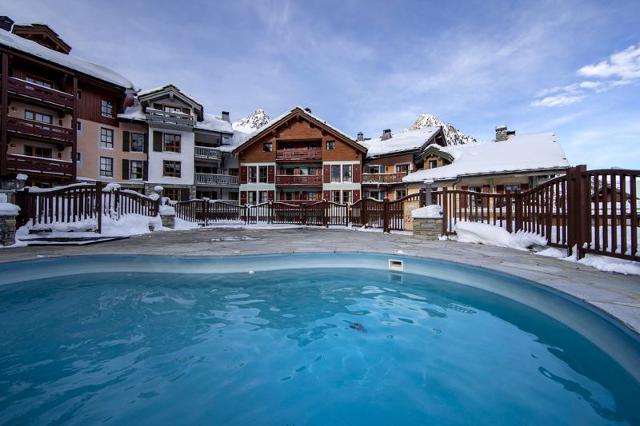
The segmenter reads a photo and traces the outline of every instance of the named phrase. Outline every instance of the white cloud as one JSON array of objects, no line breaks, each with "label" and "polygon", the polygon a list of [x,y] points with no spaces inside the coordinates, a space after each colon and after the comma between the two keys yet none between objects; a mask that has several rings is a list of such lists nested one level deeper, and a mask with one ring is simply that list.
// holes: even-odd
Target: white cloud
[{"label": "white cloud", "polygon": [[606,78],[614,77],[620,80],[625,81],[634,80],[640,78],[640,45],[636,46],[633,45],[622,51],[612,54],[607,60],[594,64],[584,66],[578,70],[578,75],[587,77]]},{"label": "white cloud", "polygon": [[564,106],[576,103],[581,101],[585,97],[582,95],[571,95],[561,94],[559,95],[549,96],[536,100],[531,103],[532,106],[543,107],[549,107]]}]

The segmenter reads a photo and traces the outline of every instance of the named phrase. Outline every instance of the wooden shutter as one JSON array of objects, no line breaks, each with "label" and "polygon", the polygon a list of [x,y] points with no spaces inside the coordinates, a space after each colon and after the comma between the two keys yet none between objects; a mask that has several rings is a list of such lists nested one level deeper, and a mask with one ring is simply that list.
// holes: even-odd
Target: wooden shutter
[{"label": "wooden shutter", "polygon": [[[274,199],[274,191],[268,191],[268,199],[269,201],[273,201]],[[270,167],[272,167],[271,165]]]},{"label": "wooden shutter", "polygon": [[330,172],[331,174],[331,166],[329,165],[324,165],[323,168],[323,182],[326,183],[330,183],[331,179]]},{"label": "wooden shutter", "polygon": [[267,183],[274,183],[275,179],[275,166],[271,166],[270,164],[267,169]]},{"label": "wooden shutter", "polygon": [[354,165],[353,166],[353,174],[352,179],[354,183],[360,183],[361,181],[361,166],[360,164],[356,164]]},{"label": "wooden shutter", "polygon": [[149,149],[148,148],[149,139],[148,138],[148,133],[145,133],[144,136],[144,148],[143,146],[144,153],[148,153]]},{"label": "wooden shutter", "polygon": [[127,159],[123,159],[122,162],[122,179],[127,180],[130,178],[129,173],[129,160]]},{"label": "wooden shutter", "polygon": [[353,203],[354,203],[360,200],[361,197],[360,192],[359,190],[354,190],[353,193],[353,200],[352,198]]},{"label": "wooden shutter", "polygon": [[163,148],[162,139],[162,132],[157,131],[153,131],[153,151],[156,152],[162,152]]},{"label": "wooden shutter", "polygon": [[130,132],[128,131],[123,131],[123,151],[125,152],[129,152],[130,150]]},{"label": "wooden shutter", "polygon": [[[324,191],[323,192],[323,199],[327,201],[331,201],[331,196],[330,191],[326,190]],[[327,167],[326,165],[325,167]]]},{"label": "wooden shutter", "polygon": [[246,204],[247,200],[247,192],[245,191],[241,191],[240,194],[240,202],[242,205]]},{"label": "wooden shutter", "polygon": [[[240,183],[242,184],[246,184],[247,182],[247,166],[241,166],[240,169]],[[245,194],[244,192],[246,200],[246,191]]]},{"label": "wooden shutter", "polygon": [[144,181],[148,181],[148,161],[144,161],[143,164],[143,179]]}]

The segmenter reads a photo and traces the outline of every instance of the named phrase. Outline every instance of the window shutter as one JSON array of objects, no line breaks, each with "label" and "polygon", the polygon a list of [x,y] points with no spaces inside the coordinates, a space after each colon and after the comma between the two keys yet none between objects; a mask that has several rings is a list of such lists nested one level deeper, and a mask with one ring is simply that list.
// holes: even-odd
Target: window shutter
[{"label": "window shutter", "polygon": [[156,152],[162,152],[162,132],[157,131],[153,131],[153,151]]},{"label": "window shutter", "polygon": [[[326,183],[330,183],[331,179],[330,172],[331,174],[331,169],[330,165],[324,165],[323,168],[323,182]],[[326,197],[325,195],[325,199],[329,199]]]},{"label": "window shutter", "polygon": [[123,131],[123,151],[125,152],[129,152],[130,150],[130,132],[128,131]]},{"label": "window shutter", "polygon": [[274,183],[275,179],[275,167],[273,166],[268,166],[267,173],[267,183]]},{"label": "window shutter", "polygon": [[240,194],[240,202],[242,205],[246,204],[247,200],[247,192],[245,191],[241,191]]},{"label": "window shutter", "polygon": [[148,144],[149,142],[148,137],[148,133],[145,133],[144,136],[144,144],[143,149],[144,153],[148,153]]},{"label": "window shutter", "polygon": [[[241,166],[240,169],[240,183],[242,184],[246,184],[247,182],[247,166]],[[244,194],[246,200],[246,191]]]},{"label": "window shutter", "polygon": [[274,191],[268,191],[268,199],[269,201],[273,201],[274,199]]},{"label": "window shutter", "polygon": [[143,179],[144,181],[148,181],[148,161],[144,161],[143,164]]},{"label": "window shutter", "polygon": [[127,180],[130,178],[129,173],[129,160],[127,159],[123,159],[122,162],[122,179]]},{"label": "window shutter", "polygon": [[[326,190],[324,191],[323,192],[323,199],[331,202],[330,191]],[[324,166],[327,167],[329,166]]]},{"label": "window shutter", "polygon": [[360,183],[361,181],[361,165],[359,164],[354,164],[353,167],[353,174],[352,179],[354,183]]},{"label": "window shutter", "polygon": [[354,203],[360,200],[360,191],[358,190],[354,190],[353,193],[353,198],[352,202]]}]

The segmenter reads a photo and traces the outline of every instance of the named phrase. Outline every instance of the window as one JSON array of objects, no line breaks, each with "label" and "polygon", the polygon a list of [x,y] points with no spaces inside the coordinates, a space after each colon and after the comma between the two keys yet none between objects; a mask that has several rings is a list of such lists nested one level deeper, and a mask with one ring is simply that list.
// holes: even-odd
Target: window
[{"label": "window", "polygon": [[327,150],[334,150],[335,148],[335,141],[333,140],[329,140],[326,142],[326,146]]},{"label": "window", "polygon": [[181,162],[177,161],[165,161],[167,160],[163,161],[163,176],[168,177],[181,177]]},{"label": "window", "polygon": [[129,179],[143,179],[144,171],[143,173],[144,162],[139,160],[131,160],[129,163]]},{"label": "window", "polygon": [[342,182],[352,182],[352,165],[343,165],[342,168]]},{"label": "window", "polygon": [[340,182],[341,180],[341,169],[340,165],[332,165],[331,168],[331,182]]},{"label": "window", "polygon": [[262,183],[267,183],[267,166],[259,166],[259,182]]},{"label": "window", "polygon": [[365,171],[366,169],[365,173],[375,173],[375,174],[384,172],[381,169],[382,166],[378,165],[367,165]]},{"label": "window", "polygon": [[259,202],[262,203],[267,202],[268,200],[268,191],[260,191],[259,196]]},{"label": "window", "polygon": [[228,170],[228,174],[232,176],[238,176],[239,174],[239,169],[237,168],[229,168]]},{"label": "window", "polygon": [[337,191],[331,191],[331,200],[336,203],[340,203],[340,192],[339,190]]},{"label": "window", "polygon": [[181,153],[181,136],[177,134],[167,134],[166,132],[163,136],[163,150],[167,152],[172,152]]},{"label": "window", "polygon": [[398,199],[405,197],[407,194],[407,193],[406,189],[398,189],[400,190],[396,190],[395,198]]},{"label": "window", "polygon": [[77,90],[77,99],[82,99],[82,90],[78,89],[80,90]]},{"label": "window", "polygon": [[52,115],[40,113],[41,112],[36,112],[28,110],[25,110],[24,115],[26,120],[36,121],[39,122],[48,124],[52,124]]},{"label": "window", "polygon": [[32,146],[24,146],[24,155],[35,157],[46,158],[52,158],[52,150],[51,148],[47,148]]},{"label": "window", "polygon": [[163,106],[163,110],[166,112],[171,113],[179,113],[190,114],[190,110],[189,108],[185,108],[169,106]]},{"label": "window", "polygon": [[396,172],[397,173],[408,173],[409,169],[409,164],[398,164],[395,166]]},{"label": "window", "polygon": [[257,168],[255,167],[248,167],[248,183],[257,183]]},{"label": "window", "polygon": [[82,125],[81,121],[77,121],[76,125],[77,127],[77,131],[81,131],[82,129]]},{"label": "window", "polygon": [[515,193],[520,192],[520,185],[518,184],[514,184],[516,185],[505,185],[504,188],[505,192]]},{"label": "window", "polygon": [[352,203],[352,191],[343,191],[343,196],[342,203]]},{"label": "window", "polygon": [[264,143],[263,146],[263,151],[268,152],[272,152],[273,148],[273,144],[269,142],[270,143]]},{"label": "window", "polygon": [[437,160],[430,160],[429,163],[429,168],[434,169],[432,168],[437,168],[438,166],[438,164]]},{"label": "window", "polygon": [[228,195],[228,200],[235,201],[237,201],[239,196],[238,192],[229,192]]},{"label": "window", "polygon": [[113,104],[111,101],[102,99],[101,102],[101,115],[104,117],[113,118]]},{"label": "window", "polygon": [[256,192],[254,191],[248,191],[247,194],[247,202],[250,204],[256,204]]},{"label": "window", "polygon": [[130,136],[130,151],[133,152],[144,152],[145,139],[145,135],[141,133],[131,133]]},{"label": "window", "polygon": [[100,157],[100,176],[103,177],[113,177],[113,158],[107,157]]},{"label": "window", "polygon": [[53,88],[53,84],[49,81],[47,81],[37,77],[27,76],[25,80],[33,84],[49,88]]},{"label": "window", "polygon": [[105,128],[101,128],[100,131],[100,148],[105,149],[113,149],[114,147],[114,131],[111,129]]}]

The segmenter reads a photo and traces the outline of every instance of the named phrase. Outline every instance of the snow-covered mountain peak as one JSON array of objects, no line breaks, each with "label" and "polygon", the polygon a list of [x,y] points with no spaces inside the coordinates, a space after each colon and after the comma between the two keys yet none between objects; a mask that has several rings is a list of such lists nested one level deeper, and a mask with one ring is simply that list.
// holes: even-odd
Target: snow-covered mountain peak
[{"label": "snow-covered mountain peak", "polygon": [[265,126],[269,122],[270,118],[263,109],[259,108],[247,116],[234,122],[233,125],[234,130],[236,130],[247,133],[254,132],[259,129]]},{"label": "snow-covered mountain peak", "polygon": [[460,131],[452,125],[443,121],[436,116],[431,114],[420,114],[413,124],[407,130],[415,130],[427,127],[432,127],[441,126],[447,143],[447,145],[457,145],[478,142],[475,138],[465,134]]}]

